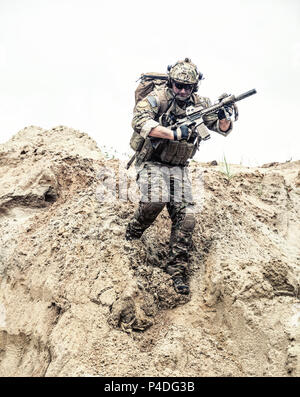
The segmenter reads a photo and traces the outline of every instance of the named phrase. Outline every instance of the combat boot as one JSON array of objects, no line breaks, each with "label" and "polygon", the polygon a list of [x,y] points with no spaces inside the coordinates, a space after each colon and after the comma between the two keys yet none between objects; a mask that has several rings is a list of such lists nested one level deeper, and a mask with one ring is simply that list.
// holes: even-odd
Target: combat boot
[{"label": "combat boot", "polygon": [[189,286],[187,282],[188,281],[185,281],[183,276],[181,275],[177,275],[172,277],[174,288],[177,293],[182,294],[189,294]]},{"label": "combat boot", "polygon": [[140,239],[144,231],[143,229],[139,228],[134,228],[130,222],[127,226],[125,234],[125,239],[129,241],[133,240]]}]

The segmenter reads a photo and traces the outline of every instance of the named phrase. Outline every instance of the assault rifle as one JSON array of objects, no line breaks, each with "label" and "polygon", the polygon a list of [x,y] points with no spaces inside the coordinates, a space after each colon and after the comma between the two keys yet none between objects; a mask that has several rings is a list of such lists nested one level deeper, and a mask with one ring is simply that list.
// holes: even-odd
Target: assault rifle
[{"label": "assault rifle", "polygon": [[[196,131],[196,133],[199,137],[199,141],[209,139],[210,135],[207,131],[207,129],[204,125],[203,116],[218,112],[221,108],[234,107],[235,113],[235,120],[237,120],[238,114],[237,109],[235,103],[244,99],[257,93],[256,88],[248,91],[237,96],[232,95],[222,96],[219,98],[219,102],[209,107],[205,108],[201,106],[191,106],[186,109],[186,116],[182,118],[178,121],[174,123],[171,122],[166,114],[163,114],[160,118],[160,123],[166,127],[169,127],[173,129],[179,127],[183,125],[187,125],[187,127],[193,131]],[[136,152],[132,157],[128,163],[126,167],[128,169],[137,156],[138,152]],[[188,140],[191,138],[189,136]]]}]

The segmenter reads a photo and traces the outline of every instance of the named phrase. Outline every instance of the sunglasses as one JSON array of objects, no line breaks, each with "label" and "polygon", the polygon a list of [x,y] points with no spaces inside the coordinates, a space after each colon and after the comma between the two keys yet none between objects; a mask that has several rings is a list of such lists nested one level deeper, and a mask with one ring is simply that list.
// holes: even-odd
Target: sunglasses
[{"label": "sunglasses", "polygon": [[192,84],[185,84],[174,82],[175,87],[180,90],[182,89],[186,89],[184,90],[189,91],[193,89],[194,87],[194,85]]}]

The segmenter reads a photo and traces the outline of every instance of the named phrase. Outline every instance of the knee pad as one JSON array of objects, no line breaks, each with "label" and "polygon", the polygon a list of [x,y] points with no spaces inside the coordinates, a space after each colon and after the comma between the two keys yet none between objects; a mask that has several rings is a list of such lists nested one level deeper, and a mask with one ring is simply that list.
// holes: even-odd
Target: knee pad
[{"label": "knee pad", "polygon": [[194,214],[190,213],[189,213],[187,214],[186,214],[181,223],[181,228],[186,232],[193,232],[193,231],[195,227],[195,218]]},{"label": "knee pad", "polygon": [[154,203],[151,202],[147,203],[142,203],[135,216],[138,221],[143,224],[151,224],[156,218],[160,212],[161,212],[165,205],[165,203]]}]

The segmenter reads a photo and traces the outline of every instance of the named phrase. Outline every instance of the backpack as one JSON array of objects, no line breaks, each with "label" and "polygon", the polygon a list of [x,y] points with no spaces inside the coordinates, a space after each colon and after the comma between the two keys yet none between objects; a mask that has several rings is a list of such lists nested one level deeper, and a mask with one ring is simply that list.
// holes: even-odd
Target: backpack
[{"label": "backpack", "polygon": [[160,73],[151,72],[143,74],[142,74],[140,78],[139,77],[140,82],[135,91],[135,106],[136,106],[138,102],[145,98],[149,93],[153,91],[156,87],[166,85],[168,79],[168,75],[164,73]]},{"label": "backpack", "polygon": [[[142,74],[138,81],[141,80],[137,87],[135,91],[135,103],[134,110],[138,102],[147,97],[155,88],[164,86],[167,82],[168,78],[168,74],[160,73],[151,72]],[[130,140],[130,147],[135,151],[139,152],[145,143],[145,139],[139,134],[134,131]],[[161,105],[165,108],[165,102],[163,99]]]}]

